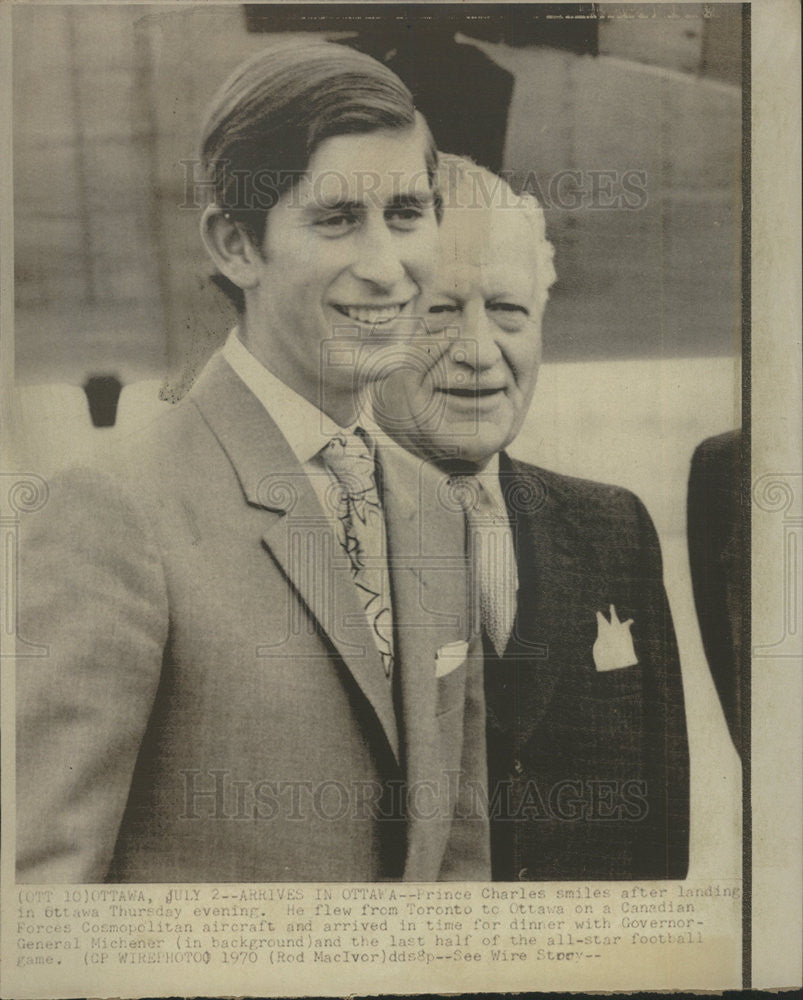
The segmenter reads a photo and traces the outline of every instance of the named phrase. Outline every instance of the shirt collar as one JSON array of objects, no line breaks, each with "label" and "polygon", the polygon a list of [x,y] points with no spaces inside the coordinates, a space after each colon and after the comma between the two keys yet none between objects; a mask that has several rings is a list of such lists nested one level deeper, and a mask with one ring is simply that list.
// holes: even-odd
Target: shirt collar
[{"label": "shirt collar", "polygon": [[[377,449],[392,448],[411,474],[415,474],[420,460],[399,446],[377,425],[369,401],[364,407],[355,421],[345,428],[337,424],[317,407],[286,384],[256,359],[240,340],[238,327],[233,327],[222,350],[222,356],[262,405],[276,424],[302,465],[312,460],[334,436],[351,433],[359,426],[366,430]],[[504,507],[504,503],[499,478],[499,457],[497,453],[478,476],[484,488]]]},{"label": "shirt collar", "polygon": [[333,436],[353,431],[356,426],[366,426],[359,418],[346,429],[337,424],[311,402],[289,387],[280,379],[266,368],[243,344],[236,326],[230,333],[222,350],[223,357],[234,371],[257,398],[276,424],[302,465],[314,458]]},{"label": "shirt collar", "polygon": [[495,453],[489,461],[485,468],[476,474],[476,476],[483,489],[501,510],[505,510],[505,505],[503,492],[500,480],[500,468],[499,453]]}]

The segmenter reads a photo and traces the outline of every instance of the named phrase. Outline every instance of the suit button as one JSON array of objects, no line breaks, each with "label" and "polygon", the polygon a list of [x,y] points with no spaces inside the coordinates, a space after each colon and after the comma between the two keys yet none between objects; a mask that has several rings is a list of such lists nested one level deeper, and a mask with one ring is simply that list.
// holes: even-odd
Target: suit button
[{"label": "suit button", "polygon": [[520,776],[523,772],[523,768],[521,763],[517,758],[514,762],[514,771],[517,776]]},{"label": "suit button", "polygon": [[518,881],[523,881],[528,879],[528,868],[524,867],[518,872],[517,877]]}]

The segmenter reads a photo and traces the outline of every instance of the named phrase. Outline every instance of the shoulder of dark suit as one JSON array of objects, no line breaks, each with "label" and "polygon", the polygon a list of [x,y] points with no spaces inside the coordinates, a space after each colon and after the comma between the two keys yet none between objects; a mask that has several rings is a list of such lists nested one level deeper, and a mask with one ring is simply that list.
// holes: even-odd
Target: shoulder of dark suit
[{"label": "shoulder of dark suit", "polygon": [[544,504],[560,508],[581,509],[585,508],[594,509],[607,508],[612,513],[633,514],[634,508],[641,510],[643,505],[639,498],[629,490],[623,487],[559,473],[513,458],[504,453],[500,457],[500,476],[504,485],[506,477],[511,484],[518,482],[542,494]]}]

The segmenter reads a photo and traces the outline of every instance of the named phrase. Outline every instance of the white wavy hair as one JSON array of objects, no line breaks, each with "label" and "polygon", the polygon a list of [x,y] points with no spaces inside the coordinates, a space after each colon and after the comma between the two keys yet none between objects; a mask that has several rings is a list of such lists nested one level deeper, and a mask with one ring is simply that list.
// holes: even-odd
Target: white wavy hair
[{"label": "white wavy hair", "polygon": [[515,208],[522,212],[530,225],[533,235],[533,265],[536,276],[536,306],[542,313],[549,297],[549,290],[557,279],[554,263],[554,247],[547,237],[543,208],[534,196],[526,192],[517,194],[504,179],[466,157],[439,152],[438,159],[437,185],[445,213],[454,209],[485,207]]}]

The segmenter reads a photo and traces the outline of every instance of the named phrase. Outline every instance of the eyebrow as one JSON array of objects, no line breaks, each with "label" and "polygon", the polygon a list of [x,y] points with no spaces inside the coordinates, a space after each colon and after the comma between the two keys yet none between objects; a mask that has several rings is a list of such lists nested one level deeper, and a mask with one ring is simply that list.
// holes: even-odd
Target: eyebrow
[{"label": "eyebrow", "polygon": [[395,195],[387,204],[385,208],[390,210],[395,209],[412,207],[417,208],[423,208],[431,206],[434,202],[434,192],[430,189],[425,193],[421,194],[417,193],[399,194]]},{"label": "eyebrow", "polygon": [[500,304],[509,305],[526,312],[529,312],[529,307],[525,305],[521,296],[511,292],[496,293],[486,299],[486,304]]},{"label": "eyebrow", "polygon": [[[366,202],[346,199],[336,199],[329,201],[324,199],[305,206],[306,211],[311,214],[322,212],[340,212],[358,214],[365,210]],[[423,209],[432,205],[434,201],[434,195],[432,191],[428,191],[424,194],[410,193],[402,193],[394,195],[388,202],[383,205],[383,210],[390,211],[408,208],[418,208]]]}]

